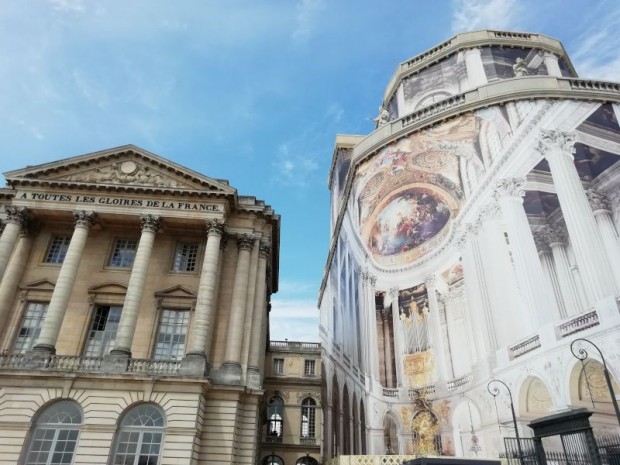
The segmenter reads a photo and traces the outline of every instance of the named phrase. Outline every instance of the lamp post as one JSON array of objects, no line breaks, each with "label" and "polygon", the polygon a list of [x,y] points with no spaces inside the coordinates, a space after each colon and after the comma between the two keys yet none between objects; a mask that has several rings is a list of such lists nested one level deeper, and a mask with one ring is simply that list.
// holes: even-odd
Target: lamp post
[{"label": "lamp post", "polygon": [[520,438],[516,418],[513,401],[512,394],[510,388],[502,380],[493,379],[488,383],[487,388],[488,392],[495,398],[499,395],[500,391],[498,385],[491,386],[495,384],[500,384],[504,386],[508,394],[510,402],[511,413],[515,432],[517,445],[519,456],[519,460],[523,465],[523,452],[521,446]]},{"label": "lamp post", "polygon": [[578,338],[573,341],[570,346],[570,349],[573,355],[583,363],[588,357],[588,353],[583,347],[579,347],[576,353],[575,343],[579,342],[584,342],[589,344],[595,348],[600,355],[603,366],[604,375],[615,412],[618,423],[620,426],[620,412],[613,387],[610,374],[609,373],[604,356],[598,346],[588,339],[582,338]]}]

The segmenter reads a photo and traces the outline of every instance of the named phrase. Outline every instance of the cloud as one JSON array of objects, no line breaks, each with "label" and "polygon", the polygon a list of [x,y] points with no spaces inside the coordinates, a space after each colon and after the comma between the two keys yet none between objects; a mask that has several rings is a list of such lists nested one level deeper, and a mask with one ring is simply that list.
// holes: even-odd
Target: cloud
[{"label": "cloud", "polygon": [[319,323],[319,312],[317,308],[315,299],[279,299],[275,297],[271,301],[270,324],[270,338],[273,340],[283,340],[285,339],[299,341],[319,341],[318,331]]},{"label": "cloud", "polygon": [[620,47],[620,37],[617,32],[620,28],[620,9],[617,5],[604,2],[590,13],[592,21],[584,20],[583,24],[592,25],[585,29],[575,37],[574,41],[576,48],[570,55],[577,71],[581,77],[592,77],[598,79],[617,81],[620,71],[620,57],[617,52]]},{"label": "cloud", "polygon": [[81,13],[85,11],[83,0],[48,0],[54,10],[62,12],[75,13]]},{"label": "cloud", "polygon": [[[286,186],[299,188],[308,186],[310,181],[319,168],[318,164],[312,155],[302,149],[303,145],[297,144],[285,143],[279,146],[276,160],[273,164],[277,174],[276,182]],[[296,147],[299,147],[299,152]]]},{"label": "cloud", "polygon": [[452,5],[453,9],[451,26],[454,33],[484,29],[514,29],[518,19],[523,16],[521,11],[522,7],[517,0],[454,0]]},{"label": "cloud", "polygon": [[325,4],[324,0],[302,0],[297,3],[296,7],[297,15],[296,14],[295,28],[292,33],[292,40],[299,42],[306,42],[312,34],[316,25],[319,14],[325,8]]}]

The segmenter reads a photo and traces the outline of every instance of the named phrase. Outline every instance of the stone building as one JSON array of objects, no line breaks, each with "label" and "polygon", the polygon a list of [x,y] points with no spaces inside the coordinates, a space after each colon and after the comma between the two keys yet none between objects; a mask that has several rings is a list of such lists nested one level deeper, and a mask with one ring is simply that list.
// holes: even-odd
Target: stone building
[{"label": "stone building", "polygon": [[345,455],[434,453],[494,457],[503,448],[500,436],[514,436],[506,387],[488,383],[494,378],[504,382],[512,394],[522,436],[529,435],[528,420],[580,405],[593,409],[594,431],[608,433],[619,430],[602,371],[602,358],[592,345],[577,341],[588,353],[583,365],[569,350],[576,338],[587,338],[599,347],[615,380],[620,377],[620,241],[620,84],[579,78],[560,42],[539,34],[487,31],[460,34],[400,64],[385,91],[374,131],[367,136],[338,135],[328,182],[331,193],[331,243],[319,298],[321,339],[326,383],[325,458]]},{"label": "stone building", "polygon": [[9,187],[0,190],[4,226],[0,240],[0,464],[251,464],[258,458],[257,431],[268,323],[268,304],[278,285],[279,216],[261,200],[241,195],[224,180],[212,179],[134,146],[125,146],[4,173]]},{"label": "stone building", "polygon": [[317,465],[321,459],[323,412],[321,376],[321,348],[319,343],[290,341],[271,341],[266,356],[264,370],[264,385],[263,424],[260,431],[261,453],[261,465]]}]

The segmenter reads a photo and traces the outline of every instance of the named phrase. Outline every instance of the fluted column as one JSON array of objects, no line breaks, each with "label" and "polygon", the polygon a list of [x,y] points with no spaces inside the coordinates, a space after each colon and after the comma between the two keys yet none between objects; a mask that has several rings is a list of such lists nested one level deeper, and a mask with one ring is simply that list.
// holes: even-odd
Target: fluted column
[{"label": "fluted column", "polygon": [[369,336],[369,351],[368,360],[369,366],[368,371],[375,380],[380,380],[379,371],[379,351],[377,333],[378,327],[377,329],[376,307],[375,296],[376,276],[368,272],[366,276],[367,286],[366,296],[367,310],[366,316]]},{"label": "fluted column", "polygon": [[[6,270],[5,276],[2,279],[0,285],[0,322],[5,322],[10,314],[10,310],[14,302],[16,293],[20,282],[24,273],[33,245],[33,238],[35,234],[32,231],[32,227],[27,224],[28,222],[21,227],[20,238]],[[0,323],[0,337],[7,325]]]},{"label": "fluted column", "polygon": [[432,332],[433,343],[432,345],[434,354],[437,379],[439,386],[444,387],[447,379],[447,368],[445,360],[445,349],[443,341],[439,311],[439,307],[436,290],[436,277],[433,275],[428,275],[425,279],[429,305],[429,313],[430,325]]},{"label": "fluted column", "polygon": [[575,134],[551,130],[541,130],[540,141],[537,149],[548,161],[551,173],[577,262],[584,284],[588,305],[592,306],[602,299],[615,295],[615,287],[602,244],[597,226],[575,165],[573,158]]},{"label": "fluted column", "polygon": [[[386,386],[388,385],[387,380],[387,364],[385,358],[385,341],[379,345],[379,334],[384,338],[384,330],[383,313],[382,309],[375,309],[375,320],[377,336],[377,343],[378,377],[379,381],[383,381],[383,385]],[[381,360],[383,357],[383,368],[381,365]]]},{"label": "fluted column", "polygon": [[546,225],[541,232],[544,236],[546,241],[549,245],[551,251],[566,314],[565,316],[569,316],[580,313],[584,308],[585,303],[581,302],[578,290],[572,272],[566,249],[567,235],[563,228],[557,226]]},{"label": "fluted column", "polygon": [[55,353],[55,347],[71,294],[89,231],[96,219],[95,212],[75,211],[75,228],[56,282],[41,331],[33,350],[36,352]]},{"label": "fluted column", "polygon": [[464,54],[470,88],[475,88],[487,84],[487,79],[481,57],[481,49],[477,48],[473,48],[465,51]]},{"label": "fluted column", "polygon": [[565,319],[568,315],[565,305],[555,265],[552,254],[551,248],[545,235],[541,232],[534,232],[534,239],[542,266],[545,273],[553,290],[557,305],[554,308],[558,310],[558,314],[554,316],[556,321]]},{"label": "fluted column", "polygon": [[252,236],[248,234],[244,234],[238,238],[237,243],[239,249],[232,296],[231,309],[228,322],[227,335],[227,341],[225,353],[225,361],[220,369],[221,381],[227,384],[240,384],[241,380],[241,356],[242,340],[244,325],[244,314],[246,306],[247,293],[248,289],[249,269],[252,248],[254,240]]},{"label": "fluted column", "polygon": [[616,288],[616,295],[620,295],[620,241],[611,217],[611,211],[608,198],[602,194],[593,189],[587,189],[586,194],[594,215],[608,260],[609,265],[612,271]]},{"label": "fluted column", "polygon": [[246,298],[246,308],[244,314],[244,332],[242,338],[241,361],[241,365],[247,369],[248,365],[252,328],[254,317],[254,308],[257,283],[258,264],[260,244],[260,238],[254,238],[254,242],[250,258],[249,270],[248,287]]},{"label": "fluted column", "polygon": [[556,304],[550,296],[552,291],[545,276],[536,248],[528,220],[523,205],[523,199],[525,184],[525,178],[511,178],[502,180],[498,183],[495,195],[499,202],[505,222],[512,251],[517,279],[520,285],[520,290],[524,298],[527,308],[522,310],[525,315],[527,311],[534,327],[538,327],[552,320],[553,314],[558,310],[552,310]]},{"label": "fluted column", "polygon": [[[390,330],[390,323],[392,320],[392,306],[383,309],[382,313],[384,336],[384,349],[386,373],[386,387],[394,387],[395,383],[394,374],[394,348]],[[389,291],[392,293],[393,290]]]},{"label": "fluted column", "polygon": [[5,206],[6,213],[5,226],[0,237],[0,279],[2,279],[18,239],[23,225],[29,215],[29,211],[25,207]]},{"label": "fluted column", "polygon": [[221,240],[225,232],[225,225],[218,220],[208,220],[206,222],[207,240],[198,289],[194,316],[189,334],[186,355],[181,364],[180,374],[189,374],[202,375],[208,373],[211,343],[209,339],[214,322],[215,308],[215,290],[218,273],[221,249]]},{"label": "fluted column", "polygon": [[265,350],[264,345],[265,341],[261,339],[263,323],[266,318],[267,274],[267,262],[270,256],[271,248],[266,244],[261,244],[259,248],[258,263],[258,269],[256,275],[256,291],[254,296],[254,300],[252,320],[252,325],[249,348],[248,371],[248,385],[257,388],[261,386],[261,377],[260,352]]},{"label": "fluted column", "polygon": [[156,233],[159,229],[160,225],[160,217],[146,214],[140,218],[141,226],[142,231],[129,280],[125,299],[114,347],[109,354],[131,357],[131,348],[140,308],[140,305],[144,291],[150,258]]}]

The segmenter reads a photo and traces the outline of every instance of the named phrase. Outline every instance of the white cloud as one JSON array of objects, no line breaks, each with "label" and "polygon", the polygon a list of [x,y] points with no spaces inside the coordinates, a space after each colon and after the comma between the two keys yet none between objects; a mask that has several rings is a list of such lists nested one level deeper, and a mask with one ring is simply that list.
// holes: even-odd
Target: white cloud
[{"label": "white cloud", "polygon": [[276,182],[286,186],[299,188],[308,186],[311,179],[319,167],[313,156],[305,152],[297,151],[297,146],[302,150],[303,145],[295,144],[293,148],[290,143],[283,143],[279,148],[276,160],[273,162],[277,173],[277,177]]},{"label": "white cloud", "polygon": [[297,13],[296,17],[295,28],[292,34],[292,39],[299,42],[306,42],[312,34],[316,25],[319,14],[325,8],[325,4],[324,0],[302,0],[296,4]]},{"label": "white cloud", "polygon": [[85,6],[82,0],[49,0],[50,4],[51,4],[53,9],[57,11],[66,12],[72,12],[81,13],[85,11]]},{"label": "white cloud", "polygon": [[287,339],[291,341],[319,341],[318,331],[319,323],[319,313],[315,299],[279,299],[275,297],[271,300],[270,325],[270,340],[282,340]]},{"label": "white cloud", "polygon": [[620,57],[618,53],[620,46],[620,37],[617,32],[620,28],[620,7],[616,4],[604,2],[591,12],[592,21],[584,20],[583,24],[591,25],[575,37],[574,41],[576,49],[570,53],[574,65],[581,77],[590,77],[598,79],[617,81],[620,74]]},{"label": "white cloud", "polygon": [[517,0],[454,0],[453,5],[452,22],[451,26],[454,33],[484,29],[513,29],[517,27],[517,22],[521,15],[521,6]]}]

